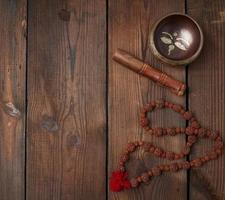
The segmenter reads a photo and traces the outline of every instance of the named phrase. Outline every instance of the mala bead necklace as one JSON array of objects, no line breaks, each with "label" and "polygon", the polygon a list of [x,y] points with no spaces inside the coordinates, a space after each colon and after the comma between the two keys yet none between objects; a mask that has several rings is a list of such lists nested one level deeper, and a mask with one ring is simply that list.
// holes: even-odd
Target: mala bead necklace
[{"label": "mala bead necklace", "polygon": [[[145,183],[149,181],[152,177],[157,176],[165,172],[176,172],[183,169],[187,169],[200,167],[204,164],[211,160],[217,159],[221,155],[223,151],[223,143],[222,138],[218,132],[214,132],[208,129],[201,127],[197,120],[190,111],[186,111],[181,105],[174,104],[167,101],[162,100],[152,101],[145,106],[141,111],[140,116],[140,124],[146,131],[146,133],[159,137],[166,135],[173,136],[180,134],[187,134],[187,141],[185,146],[181,152],[177,153],[170,151],[166,151],[154,145],[150,142],[142,141],[129,142],[125,150],[121,155],[118,170],[112,173],[110,180],[110,187],[111,191],[116,192],[121,191],[125,189],[129,189],[138,187],[141,183]],[[160,164],[153,167],[139,176],[128,179],[128,173],[126,169],[126,163],[129,159],[131,153],[139,149],[143,149],[144,151],[154,155],[154,156],[162,158],[172,161],[181,159],[188,155],[189,155],[192,145],[200,138],[208,138],[214,141],[215,143],[212,148],[207,154],[189,161],[174,162],[169,164]],[[156,109],[160,109],[162,108],[167,108],[171,109],[180,114],[183,118],[189,122],[189,126],[186,128],[160,128],[162,127],[152,128],[149,126],[150,122],[147,117],[147,113],[152,111]]]}]

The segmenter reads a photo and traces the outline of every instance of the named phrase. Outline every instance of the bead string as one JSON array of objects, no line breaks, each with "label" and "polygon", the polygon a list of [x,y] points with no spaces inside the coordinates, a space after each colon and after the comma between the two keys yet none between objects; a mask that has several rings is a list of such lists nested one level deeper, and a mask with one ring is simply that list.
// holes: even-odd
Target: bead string
[{"label": "bead string", "polygon": [[[214,132],[208,129],[201,127],[198,121],[190,111],[186,111],[181,105],[171,103],[167,101],[162,100],[158,100],[149,102],[141,111],[140,116],[140,124],[146,131],[146,133],[159,137],[167,135],[174,136],[178,134],[184,134],[188,135],[186,145],[180,153],[176,153],[171,151],[166,151],[154,145],[150,142],[143,141],[129,142],[124,152],[121,156],[120,159],[118,170],[112,173],[110,180],[110,189],[115,192],[118,192],[124,189],[136,188],[142,183],[148,182],[153,176],[157,176],[164,172],[176,172],[183,169],[188,169],[201,166],[211,160],[217,159],[221,155],[223,151],[223,142],[221,137],[218,131]],[[128,173],[126,170],[126,163],[129,159],[131,153],[135,151],[139,148],[141,148],[146,152],[150,153],[158,157],[170,160],[172,161],[181,159],[190,154],[191,146],[200,138],[208,138],[214,141],[215,143],[212,149],[206,155],[194,159],[189,161],[174,162],[169,164],[160,164],[143,173],[139,176],[129,179],[128,178]],[[149,126],[150,122],[147,117],[147,113],[159,108],[168,108],[173,110],[181,115],[185,120],[189,121],[189,126],[186,128],[160,128],[162,127],[152,128]]]}]

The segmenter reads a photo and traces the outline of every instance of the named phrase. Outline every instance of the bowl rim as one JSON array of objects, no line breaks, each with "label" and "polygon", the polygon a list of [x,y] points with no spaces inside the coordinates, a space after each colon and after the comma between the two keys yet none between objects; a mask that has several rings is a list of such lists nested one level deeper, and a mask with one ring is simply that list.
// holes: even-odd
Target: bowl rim
[{"label": "bowl rim", "polygon": [[[153,54],[158,58],[166,63],[173,65],[185,65],[190,63],[196,59],[199,55],[202,49],[204,41],[204,38],[202,30],[198,23],[191,17],[189,15],[177,12],[173,12],[163,16],[154,23],[151,30],[150,31],[150,48]],[[195,24],[199,31],[200,35],[200,42],[199,46],[197,50],[191,57],[181,60],[175,60],[167,58],[161,54],[160,54],[155,45],[154,40],[154,34],[157,27],[161,21],[168,17],[172,16],[175,15],[180,15],[186,17],[191,20]]]}]

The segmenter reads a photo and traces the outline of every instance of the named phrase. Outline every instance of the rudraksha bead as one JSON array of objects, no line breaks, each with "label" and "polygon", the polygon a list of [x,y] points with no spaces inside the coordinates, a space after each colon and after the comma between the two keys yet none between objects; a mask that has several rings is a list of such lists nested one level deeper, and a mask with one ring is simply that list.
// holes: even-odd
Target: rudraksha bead
[{"label": "rudraksha bead", "polygon": [[162,99],[158,99],[160,100],[156,100],[156,108],[163,108],[165,104],[164,100]]},{"label": "rudraksha bead", "polygon": [[155,176],[159,176],[161,173],[161,169],[160,171],[159,167],[153,167],[152,170],[153,175]]},{"label": "rudraksha bead", "polygon": [[134,144],[133,143],[129,143],[131,144],[128,144],[127,150],[130,152],[133,152],[135,149],[136,148]]},{"label": "rudraksha bead", "polygon": [[149,174],[147,173],[143,173],[141,176],[143,182],[148,182],[149,180]]},{"label": "rudraksha bead", "polygon": [[190,163],[187,161],[186,160],[183,164],[183,168],[185,169],[189,169],[190,167]]},{"label": "rudraksha bead", "polygon": [[129,158],[130,157],[126,154],[124,154],[123,156],[122,154],[120,161],[122,162],[126,162]]},{"label": "rudraksha bead", "polygon": [[179,112],[183,109],[183,107],[179,105],[174,104],[172,108],[174,111]]},{"label": "rudraksha bead", "polygon": [[155,155],[159,157],[161,155],[162,151],[160,148],[156,147],[154,153]]},{"label": "rudraksha bead", "polygon": [[166,154],[166,158],[169,160],[174,160],[175,155],[174,154],[173,152],[167,151]]},{"label": "rudraksha bead", "polygon": [[138,180],[136,178],[132,178],[130,181],[131,186],[134,188],[138,186],[139,184]]},{"label": "rudraksha bead", "polygon": [[179,168],[178,167],[177,163],[174,163],[170,164],[170,171],[174,172],[178,171]]},{"label": "rudraksha bead", "polygon": [[186,111],[183,115],[184,119],[189,120],[191,119],[193,115],[192,114],[190,111]]}]

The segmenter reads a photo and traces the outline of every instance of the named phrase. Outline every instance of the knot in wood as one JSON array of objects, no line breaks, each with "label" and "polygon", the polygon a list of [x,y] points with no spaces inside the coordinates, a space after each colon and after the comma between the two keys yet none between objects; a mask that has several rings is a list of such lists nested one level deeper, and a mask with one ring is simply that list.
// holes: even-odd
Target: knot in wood
[{"label": "knot in wood", "polygon": [[68,11],[65,9],[61,9],[58,14],[59,18],[64,21],[70,21],[70,11]]},{"label": "knot in wood", "polygon": [[58,131],[59,127],[58,128],[58,124],[52,117],[45,115],[44,115],[41,123],[41,127],[46,130],[50,132],[54,132]]},{"label": "knot in wood", "polygon": [[21,113],[15,106],[12,102],[9,102],[4,105],[4,109],[5,113],[11,116],[16,118],[20,118],[21,114]]}]

